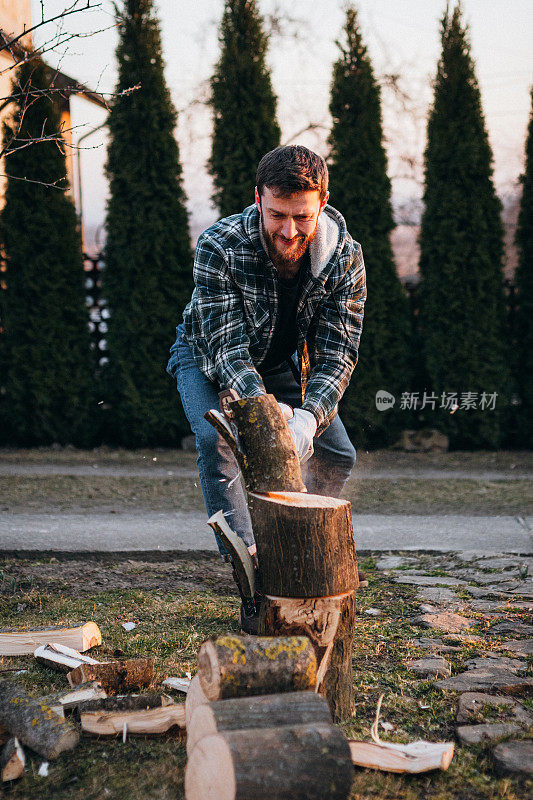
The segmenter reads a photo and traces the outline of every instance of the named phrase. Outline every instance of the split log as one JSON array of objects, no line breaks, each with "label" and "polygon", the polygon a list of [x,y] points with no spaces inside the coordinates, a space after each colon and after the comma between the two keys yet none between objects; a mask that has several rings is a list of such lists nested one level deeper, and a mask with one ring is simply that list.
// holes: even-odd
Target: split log
[{"label": "split log", "polygon": [[97,624],[91,621],[74,627],[36,628],[27,630],[7,629],[0,629],[0,656],[7,655],[22,655],[33,654],[38,645],[44,645],[52,641],[75,649],[79,652],[83,652],[91,648],[102,644],[102,636]]},{"label": "split log", "polygon": [[451,762],[454,752],[454,742],[435,743],[419,741],[404,745],[386,742],[374,743],[362,742],[354,740],[349,740],[352,762],[357,766],[397,773],[407,773],[416,774],[437,769],[446,770]]},{"label": "split log", "polygon": [[317,673],[317,691],[327,699],[334,721],[339,721],[352,715],[354,704],[354,693],[352,673],[352,654],[356,609],[355,591],[351,591],[338,596],[301,599],[299,598],[265,596],[260,619],[260,630],[272,634],[289,636],[304,635],[310,640],[314,648],[318,664]]},{"label": "split log", "polygon": [[17,738],[13,736],[4,747],[0,756],[0,772],[2,781],[11,781],[17,779],[23,774],[25,766],[25,754]]},{"label": "split log", "polygon": [[108,712],[97,711],[87,712],[82,712],[80,716],[81,725],[84,732],[96,735],[141,734],[158,734],[166,732],[172,727],[176,726],[185,729],[185,704],[172,704],[167,706],[145,710]]},{"label": "split log", "polygon": [[84,655],[73,648],[67,647],[58,643],[49,643],[47,644],[38,646],[34,652],[34,656],[39,663],[45,666],[64,672],[68,672],[83,663],[92,664],[96,664],[101,663],[96,660]]},{"label": "split log", "polygon": [[249,505],[261,574],[263,592],[272,596],[314,598],[340,594],[357,589],[358,584],[356,555],[353,534],[350,502],[339,499],[297,492],[271,492],[262,495],[255,493],[249,494]]},{"label": "split log", "polygon": [[57,758],[60,753],[76,746],[79,740],[79,733],[73,725],[57,714],[46,704],[29,696],[21,687],[3,680],[0,684],[0,724],[6,728],[24,744],[34,750],[45,759],[50,760]]},{"label": "split log", "polygon": [[99,682],[106,691],[119,692],[127,692],[142,687],[150,685],[154,678],[154,663],[152,659],[143,658],[139,659],[131,659],[102,663],[94,665],[83,664],[68,673],[67,678],[71,686],[75,686],[85,682],[95,680]]},{"label": "split log", "polygon": [[239,464],[246,488],[250,491],[260,492],[275,491],[288,491],[305,492],[305,485],[302,480],[300,464],[292,436],[282,412],[274,396],[267,394],[227,403],[228,412],[231,416],[231,426],[220,412],[214,410],[206,413],[205,417],[217,430],[230,446]]},{"label": "split log", "polygon": [[92,700],[99,700],[107,697],[106,693],[96,681],[92,681],[81,685],[73,690],[65,691],[53,694],[42,698],[42,702],[51,707],[57,713],[61,716],[64,716],[64,711],[75,708],[84,702]]},{"label": "split log", "polygon": [[197,742],[205,736],[219,733],[223,731],[257,729],[306,724],[331,724],[332,720],[328,705],[325,699],[313,692],[306,691],[221,700],[198,706],[194,711],[187,726],[187,753],[190,754]]},{"label": "split log", "polygon": [[211,700],[314,689],[316,685],[316,657],[310,640],[303,636],[279,637],[249,637],[233,635],[227,635],[203,642],[198,655],[198,674],[202,690],[207,698]]},{"label": "split log", "polygon": [[201,686],[199,676],[195,675],[192,679],[185,699],[186,717],[186,725],[189,726],[192,715],[195,709],[199,706],[208,703],[209,701],[205,695]]},{"label": "split log", "polygon": [[171,697],[165,694],[151,693],[147,694],[116,696],[93,700],[88,700],[82,703],[78,707],[81,712],[114,712],[133,711],[167,707],[175,704]]},{"label": "split log", "polygon": [[305,725],[254,730],[226,731],[202,738],[192,752],[187,764],[185,779],[185,800],[203,800],[209,796],[221,800],[325,800],[347,800],[350,793],[353,769],[347,741],[340,729],[329,725]]}]

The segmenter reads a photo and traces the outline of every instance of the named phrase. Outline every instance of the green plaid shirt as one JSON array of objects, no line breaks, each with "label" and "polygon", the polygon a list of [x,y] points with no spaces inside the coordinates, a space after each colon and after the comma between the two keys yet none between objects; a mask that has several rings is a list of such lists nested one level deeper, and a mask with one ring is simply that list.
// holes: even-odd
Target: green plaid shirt
[{"label": "green plaid shirt", "polygon": [[[278,309],[278,292],[275,268],[265,250],[260,232],[260,216],[255,204],[246,208],[242,213],[220,220],[205,231],[198,240],[193,269],[195,287],[192,297],[183,314],[184,332],[200,370],[223,388],[234,388],[242,398],[266,393],[259,371],[270,344]],[[317,234],[310,247],[311,269],[303,286],[297,312],[298,341],[297,346],[302,384],[302,407],[316,415],[319,433],[328,425],[347,386],[357,361],[366,295],[366,278],[361,246],[352,239],[339,212],[327,204],[319,219]],[[177,342],[172,346],[167,371],[174,376],[178,365]]]}]

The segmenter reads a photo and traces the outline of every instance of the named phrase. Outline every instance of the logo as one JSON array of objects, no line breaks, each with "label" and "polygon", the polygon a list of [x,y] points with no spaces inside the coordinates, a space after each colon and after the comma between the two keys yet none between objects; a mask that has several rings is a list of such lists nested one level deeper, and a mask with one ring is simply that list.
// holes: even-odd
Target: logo
[{"label": "logo", "polygon": [[384,390],[379,390],[376,392],[375,401],[377,410],[384,411],[388,409],[393,407],[395,403],[395,396]]}]

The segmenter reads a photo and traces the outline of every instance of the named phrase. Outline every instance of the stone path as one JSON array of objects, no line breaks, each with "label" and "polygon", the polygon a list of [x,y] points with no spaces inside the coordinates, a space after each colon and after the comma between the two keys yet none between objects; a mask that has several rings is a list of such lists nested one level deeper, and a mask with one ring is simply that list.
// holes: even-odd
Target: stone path
[{"label": "stone path", "polygon": [[[450,553],[404,553],[380,556],[377,560],[377,567],[398,583],[416,587],[421,613],[410,620],[413,625],[430,630],[430,635],[413,639],[412,644],[420,650],[420,658],[407,660],[406,665],[420,679],[431,680],[439,690],[458,693],[457,736],[463,746],[473,746],[493,741],[500,742],[493,749],[493,760],[499,773],[533,775],[533,712],[519,701],[533,696],[533,663],[525,659],[533,654],[533,557],[516,556],[505,553],[487,557],[480,554]],[[466,642],[471,645],[476,655],[465,662],[455,675],[447,656],[461,651]]]}]

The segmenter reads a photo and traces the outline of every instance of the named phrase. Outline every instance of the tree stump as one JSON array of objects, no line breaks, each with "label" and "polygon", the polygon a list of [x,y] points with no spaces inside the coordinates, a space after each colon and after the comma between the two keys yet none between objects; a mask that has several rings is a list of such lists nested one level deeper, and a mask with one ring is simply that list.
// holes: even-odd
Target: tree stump
[{"label": "tree stump", "polygon": [[202,738],[193,749],[187,764],[185,779],[186,800],[202,800],[213,797],[222,800],[314,800],[347,800],[350,793],[353,771],[348,743],[342,732],[330,723],[248,730],[228,730]]},{"label": "tree stump", "polygon": [[[357,560],[353,536],[350,502],[338,499],[309,494],[296,487],[295,476],[301,476],[300,465],[294,463],[296,453],[290,432],[275,399],[270,396],[233,401],[228,404],[232,428],[242,456],[245,451],[246,472],[245,477],[262,587],[265,597],[260,618],[259,633],[271,636],[304,634],[313,642],[318,663],[317,690],[327,698],[335,722],[351,717],[354,707],[351,655],[356,613],[355,595],[358,585]],[[283,468],[291,488],[281,488]],[[277,447],[278,439],[284,444]]]}]

